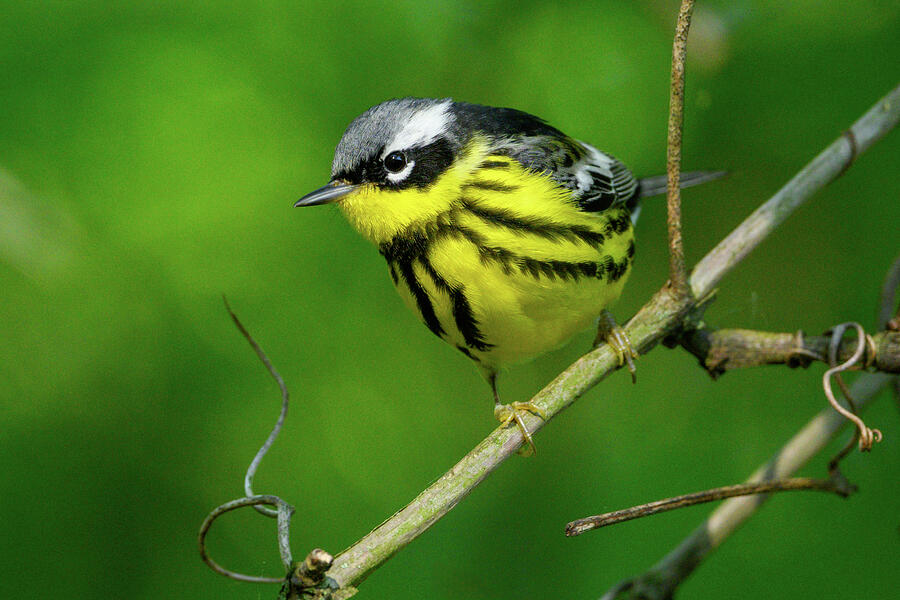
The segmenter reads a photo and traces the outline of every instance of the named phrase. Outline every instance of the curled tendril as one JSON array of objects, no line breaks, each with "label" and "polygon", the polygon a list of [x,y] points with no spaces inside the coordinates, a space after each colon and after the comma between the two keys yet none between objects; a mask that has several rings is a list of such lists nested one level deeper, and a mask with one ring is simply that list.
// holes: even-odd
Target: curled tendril
[{"label": "curled tendril", "polygon": [[248,575],[229,570],[221,566],[209,556],[206,547],[205,538],[213,522],[222,515],[233,510],[247,506],[274,506],[278,520],[278,546],[285,572],[289,571],[292,565],[292,556],[289,544],[289,523],[295,509],[277,496],[267,495],[260,495],[235,499],[216,508],[207,516],[202,525],[198,536],[199,548],[203,560],[213,571],[230,578],[241,581],[257,583],[280,583],[284,582],[284,577],[269,577]]},{"label": "curled tendril", "polygon": [[[847,419],[854,423],[857,429],[858,445],[860,451],[869,451],[874,443],[882,441],[882,433],[878,430],[869,428],[860,417],[855,414],[855,406],[846,385],[839,374],[858,366],[861,360],[865,358],[865,366],[869,365],[874,355],[874,341],[864,330],[860,324],[853,322],[841,324],[832,329],[832,340],[829,345],[829,362],[831,366],[823,376],[823,389],[828,400],[834,409]],[[842,363],[837,365],[837,356],[839,347],[845,333],[850,328],[856,329],[857,337],[857,346],[852,356]],[[836,398],[832,389],[831,382],[832,377],[836,378],[844,396],[850,406],[849,410],[840,404]],[[866,349],[870,350],[866,356]]]},{"label": "curled tendril", "polygon": [[[254,457],[245,475],[244,485],[246,498],[255,496],[252,486],[253,479],[261,461],[273,444],[281,432],[286,418],[289,405],[289,393],[282,378],[265,353],[246,328],[232,309],[227,299],[223,296],[225,307],[236,326],[251,346],[278,386],[282,397],[281,409],[276,423],[267,438]],[[261,505],[254,505],[254,509],[261,514],[274,518],[279,514],[277,510]]]},{"label": "curled tendril", "polygon": [[277,532],[279,552],[285,573],[289,573],[293,561],[290,546],[290,521],[295,509],[279,497],[272,495],[255,495],[252,489],[252,481],[262,459],[272,445],[282,429],[288,409],[289,395],[283,380],[262,349],[253,338],[232,310],[226,298],[223,297],[226,309],[240,332],[248,341],[260,360],[278,385],[282,396],[281,410],[275,426],[262,446],[253,459],[247,471],[244,484],[246,497],[230,501],[217,507],[206,517],[199,532],[198,541],[202,560],[215,572],[235,580],[258,583],[283,583],[285,578],[246,575],[224,568],[210,557],[206,548],[206,536],[214,521],[225,513],[242,507],[251,506],[261,514],[277,519]]}]

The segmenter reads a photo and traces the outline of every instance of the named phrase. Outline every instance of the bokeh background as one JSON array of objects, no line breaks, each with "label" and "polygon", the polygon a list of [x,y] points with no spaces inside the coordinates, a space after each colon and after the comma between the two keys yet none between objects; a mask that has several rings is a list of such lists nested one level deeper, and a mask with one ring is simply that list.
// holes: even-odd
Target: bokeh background
[{"label": "bokeh background", "polygon": [[[257,476],[257,491],[278,494],[297,506],[292,547],[300,557],[316,545],[337,553],[409,501],[494,428],[489,391],[469,362],[422,327],[396,297],[381,257],[347,225],[334,207],[294,210],[293,200],[327,181],[333,148],[350,119],[374,103],[398,95],[442,96],[526,110],[624,159],[639,175],[663,172],[671,37],[678,3],[674,2],[395,2],[2,2],[0,33],[0,579],[2,598],[274,598],[278,588],[232,582],[212,573],[199,560],[194,537],[209,509],[241,494],[242,473],[277,416],[278,391],[228,319],[221,302],[224,293],[284,375],[295,399],[285,430]],[[567,540],[561,532],[570,519],[694,490],[741,481],[823,406],[821,369],[737,371],[714,383],[685,352],[660,348],[640,360],[637,386],[619,373],[589,393],[537,435],[538,457],[510,460],[450,514],[365,581],[360,598],[591,598],[649,566],[690,532],[711,507],[683,510]],[[687,255],[694,262],[897,82],[900,71],[900,4],[892,0],[718,1],[700,1],[689,46],[684,168],[727,168],[731,178],[684,194]],[[882,276],[900,248],[900,132],[892,134],[799,212],[724,282],[708,317],[715,325],[816,332],[850,319],[872,328]],[[884,394],[868,414],[886,438],[869,456],[852,455],[844,470],[862,491],[847,502],[820,493],[777,496],[685,584],[683,597],[888,597],[900,587],[900,421],[893,399]],[[246,573],[279,574],[273,523],[249,511],[224,517],[210,534],[211,550],[221,563]],[[638,266],[615,312],[623,321],[665,280],[664,206],[648,201],[639,226]],[[507,400],[528,398],[588,347],[589,331],[564,348],[505,373],[501,387]],[[804,471],[823,474],[824,458]]]}]

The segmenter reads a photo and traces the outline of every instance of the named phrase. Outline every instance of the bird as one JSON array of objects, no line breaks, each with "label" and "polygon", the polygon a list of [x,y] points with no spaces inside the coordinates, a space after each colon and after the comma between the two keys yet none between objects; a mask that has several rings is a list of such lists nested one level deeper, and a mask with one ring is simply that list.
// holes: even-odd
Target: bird
[{"label": "bird", "polygon": [[[633,375],[636,352],[607,309],[618,299],[631,271],[635,253],[633,228],[640,212],[640,199],[666,192],[666,176],[637,179],[622,162],[586,143],[570,137],[541,119],[523,111],[442,99],[409,97],[389,100],[369,108],[351,122],[335,148],[329,183],[295,201],[296,208],[336,203],[352,226],[375,245],[386,261],[391,280],[402,298],[430,331],[471,359],[492,389],[495,417],[506,427],[515,421],[533,455],[535,445],[522,417],[527,411],[547,420],[543,410],[531,402],[502,403],[497,384],[499,370],[563,345],[575,334],[599,322],[596,345],[606,339]],[[722,177],[720,171],[699,171],[681,174],[682,188]]]}]

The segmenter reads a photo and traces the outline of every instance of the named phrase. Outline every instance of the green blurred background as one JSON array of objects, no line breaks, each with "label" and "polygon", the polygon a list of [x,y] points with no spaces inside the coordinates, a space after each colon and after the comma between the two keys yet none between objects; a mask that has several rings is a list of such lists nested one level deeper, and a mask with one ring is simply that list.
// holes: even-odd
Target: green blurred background
[{"label": "green blurred background", "polygon": [[[351,230],[334,207],[294,211],[292,201],[327,181],[333,148],[351,118],[382,99],[406,95],[435,96],[521,108],[620,157],[641,175],[663,172],[670,52],[677,2],[401,2],[353,2],[3,2],[0,24],[0,444],[0,598],[274,598],[278,588],[232,582],[210,572],[199,560],[194,537],[207,510],[240,494],[243,471],[276,418],[278,391],[230,322],[221,303],[224,292],[283,374],[295,398],[286,428],[257,477],[258,492],[279,494],[297,507],[292,546],[300,557],[316,545],[338,553],[411,499],[495,427],[488,388],[465,358],[433,337],[400,303],[379,254]],[[536,458],[510,460],[450,514],[366,581],[361,595],[374,598],[591,598],[652,564],[694,527],[711,508],[686,509],[569,540],[561,532],[570,519],[743,479],[823,406],[821,368],[735,372],[714,383],[685,352],[658,349],[640,360],[638,385],[617,373],[540,432]],[[688,257],[695,261],[897,82],[900,62],[900,6],[895,0],[720,1],[699,3],[689,48],[684,168],[727,168],[731,178],[684,194]],[[799,212],[725,281],[708,319],[717,325],[816,332],[850,319],[872,328],[882,276],[900,247],[900,135],[896,131]],[[862,491],[847,502],[817,493],[776,497],[685,584],[683,597],[888,597],[900,587],[900,430],[894,402],[885,394],[868,415],[886,438],[869,456],[852,455],[844,470]],[[279,574],[273,522],[249,512],[225,516],[210,533],[211,550],[221,563],[246,573]],[[638,266],[615,314],[628,318],[665,279],[664,206],[648,201],[638,231]],[[507,373],[501,383],[506,399],[527,399],[588,347],[590,332],[570,345]],[[804,471],[822,475],[824,458]]]}]

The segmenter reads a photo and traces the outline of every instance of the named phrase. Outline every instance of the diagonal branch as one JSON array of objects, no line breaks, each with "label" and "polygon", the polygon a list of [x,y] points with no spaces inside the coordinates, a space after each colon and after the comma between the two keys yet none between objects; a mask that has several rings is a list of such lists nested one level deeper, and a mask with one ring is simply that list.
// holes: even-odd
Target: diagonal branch
[{"label": "diagonal branch", "polygon": [[840,137],[817,156],[765,203],[761,206],[711,251],[696,265],[690,278],[690,284],[695,297],[702,297],[711,292],[723,277],[738,264],[785,220],[794,211],[819,190],[845,172],[848,165],[896,126],[900,116],[900,84],[872,107]]},{"label": "diagonal branch", "polygon": [[[900,85],[882,99],[852,126],[849,135],[855,139],[855,153],[847,134],[835,141],[700,261],[689,280],[694,297],[701,298],[709,294],[718,282],[815,192],[837,177],[858,154],[863,152],[895,126],[900,118]],[[358,585],[375,569],[441,518],[522,445],[523,439],[519,428],[498,428],[439,479],[409,504],[338,556],[328,574],[341,587]],[[608,346],[603,346],[581,357],[531,400],[544,410],[549,420],[616,369],[618,360]],[[656,346],[663,338],[679,329],[690,310],[664,287],[648,302],[628,324],[627,331],[634,347],[642,354]],[[544,425],[544,421],[532,415],[524,415],[528,430],[535,432]]]}]

